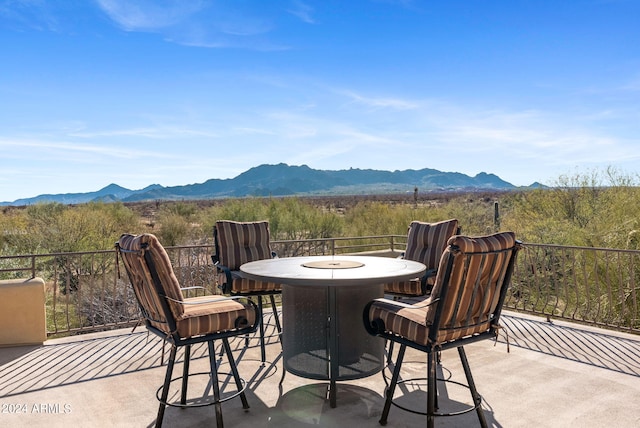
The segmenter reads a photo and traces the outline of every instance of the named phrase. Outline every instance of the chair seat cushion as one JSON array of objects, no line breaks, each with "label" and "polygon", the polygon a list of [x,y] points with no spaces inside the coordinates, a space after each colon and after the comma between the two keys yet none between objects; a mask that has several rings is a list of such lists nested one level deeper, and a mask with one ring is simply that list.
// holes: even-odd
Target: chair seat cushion
[{"label": "chair seat cushion", "polygon": [[[232,281],[232,288],[229,290],[231,294],[246,294],[264,292],[281,292],[281,284],[277,283],[263,281],[259,281],[242,277],[239,271],[231,271]],[[219,284],[226,283],[227,279],[225,274],[221,273],[218,278]]]},{"label": "chair seat cushion", "polygon": [[[176,319],[177,330],[180,337],[185,338],[212,333],[224,332],[251,325],[255,323],[256,315],[253,306],[244,304],[235,299],[224,299],[213,301],[221,297],[208,295],[184,299],[184,310],[182,316]],[[166,331],[166,325],[156,325],[156,327]]]},{"label": "chair seat cushion", "polygon": [[[399,336],[421,345],[429,344],[429,327],[426,316],[431,301],[430,297],[415,297],[396,301],[388,299],[376,299],[371,306],[369,312],[369,320],[380,319],[384,324],[385,332]],[[435,343],[442,344],[455,339],[485,332],[490,328],[490,321],[487,319],[470,325],[458,323],[454,325],[441,326]]]},{"label": "chair seat cushion", "polygon": [[429,328],[426,324],[426,316],[428,305],[431,301],[429,297],[403,299],[401,303],[393,300],[385,299],[375,299],[369,309],[369,320],[375,320],[380,319],[384,324],[385,331],[392,333],[422,345],[427,344],[428,340]]}]

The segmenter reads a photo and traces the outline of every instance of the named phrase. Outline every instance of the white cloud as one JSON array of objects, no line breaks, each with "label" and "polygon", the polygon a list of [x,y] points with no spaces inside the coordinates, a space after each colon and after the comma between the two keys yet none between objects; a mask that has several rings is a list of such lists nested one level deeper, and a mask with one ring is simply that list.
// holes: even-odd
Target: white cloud
[{"label": "white cloud", "polygon": [[268,16],[258,14],[249,9],[242,9],[240,4],[232,2],[216,2],[208,0],[143,0],[135,2],[127,0],[97,0],[100,7],[117,25],[127,31],[160,33],[166,41],[189,46],[207,48],[231,48],[250,49],[263,51],[286,50],[288,46],[273,42],[266,37],[275,27]]},{"label": "white cloud", "polygon": [[25,159],[50,160],[53,155],[56,159],[73,160],[77,160],[80,155],[82,160],[87,160],[87,155],[95,156],[94,159],[104,159],[105,157],[119,159],[128,159],[148,157],[158,157],[169,158],[172,156],[167,153],[163,154],[150,150],[141,150],[127,146],[119,146],[108,144],[99,145],[85,144],[61,141],[52,141],[44,139],[6,139],[0,139],[0,148],[6,149],[5,153],[12,157]]},{"label": "white cloud", "polygon": [[121,0],[97,0],[98,4],[109,17],[120,26],[126,30],[131,31],[152,31],[175,26],[182,23],[188,18],[201,10],[205,7],[206,3],[202,1],[194,0],[185,1],[177,0],[141,0],[137,1]]},{"label": "white cloud", "polygon": [[180,138],[205,137],[212,138],[218,138],[218,134],[210,131],[193,129],[181,127],[176,127],[164,126],[162,127],[144,127],[125,129],[101,131],[75,131],[68,134],[69,136],[83,138],[120,137],[137,137],[154,139],[173,140]]},{"label": "white cloud", "polygon": [[293,3],[292,8],[288,9],[288,12],[297,17],[302,21],[309,24],[314,24],[315,21],[312,15],[314,11],[313,7],[312,7],[307,4],[303,2],[298,0],[294,0]]},{"label": "white cloud", "polygon": [[366,97],[351,91],[338,91],[352,100],[352,102],[363,105],[367,107],[375,109],[382,108],[389,108],[399,110],[410,110],[415,109],[419,106],[416,102],[397,98],[379,97]]}]

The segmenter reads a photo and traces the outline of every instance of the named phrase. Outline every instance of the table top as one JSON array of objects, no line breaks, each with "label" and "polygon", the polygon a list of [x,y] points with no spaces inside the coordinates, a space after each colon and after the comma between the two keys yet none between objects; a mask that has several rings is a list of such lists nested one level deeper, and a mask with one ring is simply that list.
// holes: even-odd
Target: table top
[{"label": "table top", "polygon": [[426,266],[418,262],[395,258],[368,256],[350,256],[337,255],[333,256],[311,256],[278,258],[261,260],[243,264],[240,268],[241,273],[245,278],[291,285],[325,286],[332,285],[336,286],[378,284],[396,281],[408,280],[420,277],[426,272]]}]

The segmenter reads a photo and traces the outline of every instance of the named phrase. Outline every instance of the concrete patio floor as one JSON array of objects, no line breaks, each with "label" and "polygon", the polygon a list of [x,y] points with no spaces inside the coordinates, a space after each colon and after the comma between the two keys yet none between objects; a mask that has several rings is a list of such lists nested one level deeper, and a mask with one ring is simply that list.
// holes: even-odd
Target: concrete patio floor
[{"label": "concrete patio floor", "polygon": [[[561,322],[549,323],[541,319],[507,312],[503,319],[509,338],[509,353],[504,335],[497,342],[485,341],[465,347],[475,380],[483,399],[483,406],[490,427],[639,427],[640,420],[640,337]],[[165,366],[160,366],[162,342],[139,327],[133,334],[130,329],[50,340],[42,346],[0,348],[0,427],[148,427],[154,424],[158,405],[154,395],[164,378]],[[363,379],[338,384],[337,407],[331,409],[325,397],[328,384],[286,374],[281,389],[282,367],[279,342],[273,337],[267,347],[267,363],[262,367],[256,340],[246,349],[243,340],[235,339],[232,344],[241,375],[248,383],[247,396],[251,408],[245,413],[238,398],[222,404],[226,427],[377,427],[383,403],[384,380],[380,374]],[[190,409],[167,408],[163,426],[170,427],[215,426],[214,409],[210,406]],[[420,381],[407,383],[397,389],[398,402],[413,408],[425,409],[425,383]],[[439,386],[441,408],[452,409],[470,401],[468,391],[449,382]],[[387,427],[413,427],[426,425],[426,418],[392,407]],[[423,355],[408,350],[402,378],[420,378],[426,370]],[[451,349],[442,354],[442,374],[454,380],[463,378],[457,352]],[[436,427],[478,427],[477,415],[473,412],[461,416],[436,419]],[[200,347],[193,351],[192,372],[207,372],[206,347]],[[195,393],[206,389],[206,376],[196,376],[189,388]],[[176,376],[181,373],[181,365],[176,365]],[[224,360],[220,372],[229,367]],[[228,392],[234,387],[224,384]]]}]

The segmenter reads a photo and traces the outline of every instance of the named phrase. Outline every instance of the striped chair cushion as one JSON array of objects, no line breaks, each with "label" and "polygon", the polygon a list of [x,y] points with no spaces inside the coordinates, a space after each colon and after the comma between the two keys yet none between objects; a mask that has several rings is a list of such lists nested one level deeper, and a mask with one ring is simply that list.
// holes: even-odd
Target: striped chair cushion
[{"label": "striped chair cushion", "polygon": [[[267,221],[251,222],[239,222],[223,220],[216,222],[218,244],[217,248],[220,264],[229,268],[231,272],[232,282],[229,290],[232,294],[277,291],[281,290],[281,284],[259,281],[242,278],[239,271],[241,265],[248,262],[271,258],[269,226]],[[227,283],[227,276],[223,273],[218,276],[219,284]]]},{"label": "striped chair cushion", "polygon": [[[256,315],[252,306],[242,304],[234,299],[227,299],[216,301],[212,301],[217,298],[214,296],[202,296],[198,297],[184,299],[184,312],[182,316],[176,320],[177,324],[178,334],[182,337],[190,337],[205,334],[228,331],[254,324]],[[241,325],[236,324],[240,321]]]},{"label": "striped chair cushion", "polygon": [[218,246],[220,264],[226,266],[232,271],[237,271],[242,264],[252,261],[271,258],[269,227],[267,221],[253,222],[237,222],[224,220],[216,222]]},{"label": "striped chair cushion", "polygon": [[[390,283],[385,283],[384,288],[384,292],[389,294],[393,294],[409,296],[419,296],[424,295],[420,278],[416,278],[411,280],[405,281],[398,281]],[[433,286],[433,281],[430,277],[427,282],[428,284],[430,279]]]},{"label": "striped chair cushion", "polygon": [[386,332],[390,332],[421,345],[426,345],[428,342],[429,328],[426,323],[426,314],[432,298],[423,296],[415,300],[412,300],[409,304],[406,299],[401,302],[395,300],[385,299],[376,299],[369,309],[369,319],[374,320],[379,319],[383,321]]},{"label": "striped chair cushion", "polygon": [[[511,232],[504,232],[488,236],[476,238],[460,236],[455,236],[449,240],[449,244],[457,248],[452,256],[455,257],[452,273],[449,283],[445,301],[442,302],[443,308],[438,336],[438,342],[444,342],[486,331],[490,328],[491,318],[496,308],[512,251],[500,251],[514,248],[516,243],[515,234]],[[440,295],[443,285],[441,276],[436,282],[432,294]],[[427,322],[432,322],[435,316],[435,306],[427,312]],[[465,256],[472,253],[470,257]]]},{"label": "striped chair cushion", "polygon": [[151,324],[167,334],[171,334],[161,303],[160,297],[154,285],[151,272],[144,258],[145,253],[150,255],[161,283],[162,290],[167,297],[170,309],[177,327],[177,333],[183,338],[205,334],[226,331],[244,327],[250,324],[254,324],[256,315],[253,306],[243,304],[233,299],[222,299],[218,296],[203,296],[184,299],[178,282],[175,276],[168,256],[164,248],[154,235],[149,234],[137,235],[123,235],[119,241],[119,246],[124,250],[137,251],[133,253],[123,252],[122,257],[132,282],[135,293]]},{"label": "striped chair cushion", "polygon": [[[404,256],[405,259],[421,262],[427,266],[427,269],[433,269],[437,268],[441,256],[447,245],[447,240],[458,231],[458,219],[451,219],[445,221],[430,223],[415,221],[411,223],[408,229],[407,242],[407,247]],[[415,280],[396,282],[385,284],[385,293],[412,296],[418,296],[426,294],[422,288],[420,278],[413,279]],[[427,277],[427,288],[431,288],[435,282],[435,277]]]},{"label": "striped chair cushion", "polygon": [[[242,278],[239,271],[231,271],[232,280],[232,286],[230,290],[232,294],[277,291],[281,290],[281,285],[282,284],[262,281],[257,281],[252,279]],[[218,284],[226,283],[227,279],[226,274],[222,273],[218,273]]]},{"label": "striped chair cushion", "polygon": [[407,246],[404,258],[410,260],[424,263],[428,269],[435,268],[438,266],[441,256],[447,245],[449,238],[456,234],[458,227],[458,219],[452,219],[435,223],[429,223],[414,221],[410,224],[407,239]]},{"label": "striped chair cushion", "polygon": [[[483,237],[474,238],[454,235],[448,242],[451,247],[447,248],[441,258],[435,285],[430,295],[424,298],[411,300],[403,304],[387,299],[377,299],[371,306],[369,312],[369,320],[381,319],[384,323],[385,330],[422,345],[426,345],[437,307],[442,304],[442,313],[436,343],[442,343],[486,331],[490,328],[491,318],[497,307],[500,292],[506,272],[511,251],[501,251],[513,248],[516,242],[513,232],[506,232]],[[445,285],[445,271],[450,259],[454,259],[450,278]],[[437,301],[446,285],[447,291],[444,301]],[[499,251],[495,253],[483,254],[492,251]]]},{"label": "striped chair cushion", "polygon": [[[168,254],[155,236],[151,234],[132,235],[126,234],[119,239],[119,245],[123,250],[136,251],[140,253],[122,253],[122,257],[128,269],[134,291],[144,309],[149,312],[149,316],[157,321],[166,321],[158,295],[155,290],[151,274],[142,255],[144,251],[148,251],[151,256],[166,296],[177,301],[183,301],[183,296],[179,283],[174,273]],[[179,318],[183,313],[183,305],[173,301],[169,300],[169,306],[175,318]],[[147,249],[142,250],[146,243]]]}]

